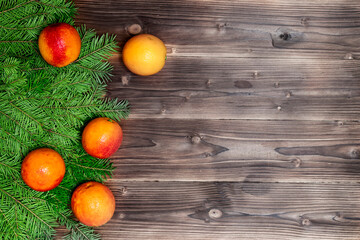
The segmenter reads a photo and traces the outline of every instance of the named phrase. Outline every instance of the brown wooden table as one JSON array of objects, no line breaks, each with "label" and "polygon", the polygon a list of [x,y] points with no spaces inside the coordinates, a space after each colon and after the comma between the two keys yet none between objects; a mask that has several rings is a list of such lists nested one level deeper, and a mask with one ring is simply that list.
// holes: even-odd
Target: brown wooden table
[{"label": "brown wooden table", "polygon": [[120,54],[113,56],[114,75],[108,87],[108,96],[129,99],[132,111],[129,119],[121,123],[125,133],[122,147],[111,159],[116,167],[113,178],[107,182],[116,195],[117,207],[113,220],[98,229],[104,239],[204,240],[237,239],[360,239],[360,64],[360,2],[356,0],[256,0],[185,0],[181,1],[113,0],[76,0],[78,11],[77,24],[84,24],[100,33],[116,34],[120,47],[136,32],[155,34],[166,43],[168,51],[167,63],[161,73],[148,77],[135,76],[123,66]]}]

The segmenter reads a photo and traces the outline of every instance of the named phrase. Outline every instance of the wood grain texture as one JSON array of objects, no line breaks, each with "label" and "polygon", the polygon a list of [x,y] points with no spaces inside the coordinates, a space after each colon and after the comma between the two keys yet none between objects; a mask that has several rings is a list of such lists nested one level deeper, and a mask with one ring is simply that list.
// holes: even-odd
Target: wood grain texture
[{"label": "wood grain texture", "polygon": [[124,239],[193,239],[197,240],[210,239],[218,240],[239,239],[296,239],[353,240],[360,239],[360,127],[359,123],[360,105],[360,6],[357,0],[296,0],[238,0],[234,1],[214,0],[150,0],[99,1],[87,0],[75,0],[79,14],[76,19],[76,24],[85,24],[100,33],[116,33],[120,49],[130,37],[138,33],[154,34],[166,43],[168,57],[164,70],[153,76],[143,77],[132,74],[124,66],[121,60],[121,51],[110,59],[114,67],[112,82],[108,86],[108,97],[128,99],[132,108],[130,118],[122,123],[124,139],[121,149],[110,158],[116,168],[112,179],[107,183],[115,193],[117,204],[116,213],[109,223],[97,229],[105,240]]},{"label": "wood grain texture", "polygon": [[[109,96],[121,96],[130,100],[132,105],[132,118],[183,118],[216,119],[266,119],[343,120],[355,120],[359,114],[359,97],[360,89],[356,78],[360,77],[358,60],[359,25],[358,13],[360,9],[353,1],[341,2],[332,1],[326,4],[310,1],[293,2],[287,1],[248,1],[188,1],[184,2],[170,1],[145,2],[141,1],[111,1],[107,4],[88,4],[93,1],[79,1],[80,14],[77,20],[99,30],[117,34],[121,47],[131,34],[126,30],[135,23],[141,26],[143,32],[155,34],[164,40],[168,48],[168,61],[163,71],[152,77],[137,77],[125,69],[120,60],[121,56],[114,56],[112,61],[116,68],[114,81],[109,87],[110,91]],[[194,109],[206,109],[206,111],[194,111]]]},{"label": "wood grain texture", "polygon": [[124,181],[136,181],[149,180],[170,181],[174,179],[184,181],[243,181],[250,177],[253,181],[290,182],[360,182],[360,126],[358,121],[298,121],[232,120],[186,120],[158,119],[136,120],[132,119],[121,123],[124,130],[124,141],[120,150],[111,158],[116,167],[115,178]]},{"label": "wood grain texture", "polygon": [[[123,44],[125,35],[130,36],[126,30],[129,25],[136,24],[142,26],[144,32],[156,34],[167,43],[181,45],[208,45],[200,50],[210,53],[213,48],[209,46],[228,45],[228,54],[233,52],[230,47],[234,46],[248,48],[254,47],[303,49],[352,51],[359,50],[359,13],[360,7],[356,1],[315,1],[305,0],[293,2],[288,0],[282,1],[277,0],[271,1],[261,0],[256,2],[248,0],[228,1],[200,1],[196,0],[182,1],[173,0],[169,1],[114,1],[96,2],[89,0],[77,1],[79,12],[78,21],[85,23],[98,29],[103,32],[111,32],[119,35],[119,39]],[[281,36],[285,33],[289,34],[287,38]]]},{"label": "wood grain texture", "polygon": [[112,179],[108,184],[116,196],[117,211],[111,221],[97,229],[103,234],[104,238],[109,240],[122,239],[212,239],[216,240],[225,239],[321,239],[327,240],[338,239],[356,239],[360,232],[360,190],[359,185],[313,184],[279,183],[270,183],[246,181],[235,183],[231,182],[209,183],[189,182],[185,183],[175,182],[130,182],[124,183]]},{"label": "wood grain texture", "polygon": [[[210,119],[263,119],[342,120],[358,120],[360,105],[360,89],[358,84],[359,66],[358,61],[338,60],[276,60],[271,59],[205,58],[175,58],[169,57],[163,72],[150,77],[138,77],[116,70],[117,77],[109,86],[109,97],[119,96],[129,99],[132,109],[132,118],[147,118]],[[115,66],[121,66],[119,57],[113,60]]]}]

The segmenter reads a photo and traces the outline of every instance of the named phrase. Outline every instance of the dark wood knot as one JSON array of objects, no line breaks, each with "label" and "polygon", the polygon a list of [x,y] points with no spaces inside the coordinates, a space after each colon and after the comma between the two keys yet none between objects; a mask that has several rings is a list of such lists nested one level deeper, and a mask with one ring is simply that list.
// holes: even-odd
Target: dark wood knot
[{"label": "dark wood knot", "polygon": [[302,162],[300,158],[294,158],[296,159],[292,159],[291,162],[295,168],[297,168],[301,166],[301,162]]},{"label": "dark wood knot", "polygon": [[336,212],[334,217],[333,218],[334,221],[339,222],[343,219],[343,214],[340,212]]},{"label": "dark wood knot", "polygon": [[212,156],[212,153],[206,152],[203,154],[204,158],[206,158]]},{"label": "dark wood knot", "polygon": [[123,86],[127,86],[129,83],[129,76],[122,76],[121,78]]},{"label": "dark wood knot", "polygon": [[352,159],[356,159],[360,158],[360,150],[358,149],[355,149],[351,150],[351,151],[350,155]]},{"label": "dark wood knot", "polygon": [[[234,81],[234,86],[240,89],[245,89],[252,88],[253,86],[250,82],[246,81],[236,81],[235,83]],[[254,77],[255,79],[258,75],[256,71],[256,77],[255,75],[254,73]]]},{"label": "dark wood knot", "polygon": [[308,22],[310,19],[306,17],[302,17],[304,18],[301,18],[301,24],[305,26],[309,25],[308,24]]},{"label": "dark wood knot", "polygon": [[304,226],[308,226],[312,223],[311,222],[309,219],[305,218],[306,219],[302,219],[301,224]]},{"label": "dark wood knot", "polygon": [[191,143],[193,144],[197,144],[201,142],[201,137],[198,135],[193,135],[191,138]]},{"label": "dark wood knot", "polygon": [[228,26],[228,23],[220,23],[218,24],[217,25],[217,29],[220,31],[224,29]]},{"label": "dark wood knot", "polygon": [[205,82],[207,83],[205,83],[207,88],[209,88],[210,87],[212,83],[210,79]]},{"label": "dark wood knot", "polygon": [[338,121],[337,124],[339,126],[343,126],[345,124],[341,121]]},{"label": "dark wood knot", "polygon": [[129,26],[125,29],[127,30],[129,34],[134,35],[138,34],[142,31],[142,27],[138,24],[133,24]]},{"label": "dark wood knot", "polygon": [[272,33],[270,33],[272,42],[272,46],[276,48],[287,48],[292,45],[297,44],[302,41],[303,41],[304,37],[304,33],[303,32],[299,32],[292,29],[284,28],[278,28],[276,32]]},{"label": "dark wood knot", "polygon": [[286,41],[290,39],[291,37],[290,33],[285,33],[287,32],[280,34],[279,36],[282,40]]},{"label": "dark wood knot", "polygon": [[128,191],[126,186],[125,186],[121,188],[120,189],[120,194],[123,196],[127,194],[127,190]]},{"label": "dark wood knot", "polygon": [[160,111],[161,114],[165,114],[166,113],[166,109],[165,106],[163,106]]}]

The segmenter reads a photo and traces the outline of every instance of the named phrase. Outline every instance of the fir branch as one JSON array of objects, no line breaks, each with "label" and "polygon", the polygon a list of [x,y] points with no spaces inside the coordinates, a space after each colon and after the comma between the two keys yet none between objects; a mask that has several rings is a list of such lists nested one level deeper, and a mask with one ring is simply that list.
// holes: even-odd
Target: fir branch
[{"label": "fir branch", "polygon": [[6,9],[2,11],[0,11],[0,14],[2,14],[6,12],[8,12],[23,6],[29,3],[36,1],[37,0],[31,0],[27,2],[25,2],[23,3],[15,6],[9,9]]},{"label": "fir branch", "polygon": [[18,110],[28,117],[34,121],[40,126],[42,127],[43,125],[33,117],[24,111],[20,108],[18,107],[10,101],[9,104],[14,107],[14,108]]},{"label": "fir branch", "polygon": [[[19,237],[19,235],[18,235],[16,230],[11,222],[10,222],[1,208],[0,209],[0,213],[8,224],[7,225],[12,231],[13,235],[14,233],[13,237],[14,235],[17,240]],[[6,238],[8,237],[3,237]]]},{"label": "fir branch", "polygon": [[95,234],[93,229],[89,227],[87,227],[70,219],[63,213],[59,213],[60,217],[59,216],[59,221],[63,224],[67,226],[67,227],[70,231],[66,236],[65,234],[64,239],[66,239],[71,240],[76,239],[95,240],[100,239],[99,235]]},{"label": "fir branch", "polygon": [[1,193],[2,192],[13,200],[18,204],[22,206],[24,208],[31,214],[39,220],[44,224],[50,229],[52,228],[51,226],[40,217],[31,210],[20,201],[10,194],[4,190],[0,188]]},{"label": "fir branch", "polygon": [[[129,115],[129,106],[127,100],[103,99],[106,89],[106,84],[110,79],[112,67],[107,58],[117,49],[116,37],[107,35],[97,36],[94,30],[88,29],[84,26],[77,28],[81,38],[81,52],[78,60],[63,68],[57,68],[49,65],[42,58],[36,43],[42,27],[57,22],[66,22],[72,24],[75,8],[73,4],[64,0],[6,0],[0,4],[0,17],[5,20],[1,22],[0,31],[0,86],[0,174],[0,220],[0,238],[3,239],[10,235],[14,236],[13,232],[8,226],[12,223],[20,239],[49,239],[53,236],[56,220],[71,231],[65,239],[99,239],[92,229],[72,220],[69,205],[73,189],[82,182],[92,180],[102,182],[112,175],[113,167],[109,159],[96,159],[86,154],[81,145],[81,130],[90,119],[102,116],[120,121]],[[51,147],[63,156],[66,166],[66,175],[58,187],[46,193],[35,192],[22,181],[20,173],[22,158],[30,151],[40,147]]]},{"label": "fir branch", "polygon": [[0,43],[36,43],[36,41],[28,40],[30,41],[22,40],[0,40]]},{"label": "fir branch", "polygon": [[22,21],[26,19],[32,18],[36,16],[44,16],[50,14],[46,12],[40,12],[42,13],[37,13],[31,14],[22,18],[21,18],[17,21]]},{"label": "fir branch", "polygon": [[[17,169],[9,164],[6,164],[4,160],[2,161],[0,161],[0,165],[3,165],[2,166],[2,167],[0,166],[0,171],[5,177],[10,171],[10,175],[15,176],[17,176],[19,171],[19,169]],[[6,168],[8,169],[3,169]]]},{"label": "fir branch", "polygon": [[45,108],[60,109],[72,109],[87,108],[97,106],[94,104],[89,104],[91,105],[87,105],[71,106],[63,106],[65,107],[59,106],[41,106],[41,108]]},{"label": "fir branch", "polygon": [[37,2],[42,5],[52,7],[50,8],[64,9],[68,9],[68,6],[62,6],[46,3],[42,2],[38,0],[34,0]]},{"label": "fir branch", "polygon": [[0,28],[6,29],[9,30],[17,30],[21,31],[26,30],[31,30],[41,28],[45,25],[42,24],[40,25],[39,25],[32,27],[27,27],[19,28],[11,27],[1,26],[0,24]]},{"label": "fir branch", "polygon": [[59,133],[50,129],[44,129],[47,131],[50,133],[51,133],[64,137],[68,138],[75,141],[78,141],[79,139],[72,136],[71,136],[64,134]]},{"label": "fir branch", "polygon": [[47,221],[44,221],[42,217],[37,214],[23,203],[20,201],[15,197],[11,194],[4,190],[5,189],[0,188],[0,192],[2,192],[3,197],[7,197],[11,199],[17,204],[19,205],[40,222],[43,223],[40,225],[39,223],[40,229],[44,230],[43,229],[45,228],[41,226],[45,226],[49,229],[47,230],[52,230],[53,228],[49,223],[48,225]]},{"label": "fir branch", "polygon": [[63,181],[66,182],[66,177],[69,176],[69,178],[70,178],[76,182],[82,182],[80,181],[79,180],[73,172],[73,169],[72,168],[68,168],[67,171],[68,175],[65,176],[65,180],[64,178]]},{"label": "fir branch", "polygon": [[107,172],[109,175],[112,171],[112,169],[103,168],[95,167],[87,166],[72,162],[69,164],[74,165],[81,168],[93,170],[91,171],[98,171]]},{"label": "fir branch", "polygon": [[58,188],[61,188],[69,192],[72,192],[72,190],[64,187],[62,186],[58,186]]},{"label": "fir branch", "polygon": [[[100,52],[105,49],[109,49],[112,50],[113,48],[113,44],[115,43],[111,42],[114,40],[109,39],[112,41],[108,43],[97,49],[92,51],[93,52],[88,53],[84,56],[81,57],[75,61],[74,61],[75,63],[87,58],[92,55],[98,54]],[[105,40],[107,36],[105,36],[104,38]]]},{"label": "fir branch", "polygon": [[[46,145],[54,147],[52,148],[57,148],[56,146],[50,143],[44,142],[35,138],[34,135],[34,133],[30,132],[27,128],[22,125],[17,121],[1,111],[0,112],[0,113],[7,117],[8,118],[13,121],[13,123],[17,124],[20,128],[24,130],[28,133],[30,134],[30,138],[32,138],[32,140],[36,141],[41,143],[41,144],[46,146]],[[6,132],[3,128],[3,131],[7,133],[7,134],[11,136],[15,139],[14,135],[13,137],[9,132]],[[19,141],[18,141],[21,145],[23,143]]]},{"label": "fir branch", "polygon": [[28,71],[32,71],[43,70],[51,68],[49,67],[42,67],[38,68],[32,68],[26,70]]},{"label": "fir branch", "polygon": [[93,68],[91,68],[79,65],[79,67],[84,69],[87,70],[97,73],[105,74],[108,73],[108,70],[100,70]]},{"label": "fir branch", "polygon": [[23,143],[14,136],[5,130],[0,126],[0,130],[1,130],[5,133],[10,137],[12,138],[19,143],[21,144]]}]

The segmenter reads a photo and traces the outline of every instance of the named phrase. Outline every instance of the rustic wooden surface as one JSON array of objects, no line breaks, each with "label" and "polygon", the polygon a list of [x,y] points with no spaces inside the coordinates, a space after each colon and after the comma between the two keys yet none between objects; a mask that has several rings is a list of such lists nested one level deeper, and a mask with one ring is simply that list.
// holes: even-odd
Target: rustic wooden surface
[{"label": "rustic wooden surface", "polygon": [[137,31],[156,35],[164,41],[169,52],[164,70],[151,77],[136,76],[125,69],[121,61],[121,53],[110,58],[115,68],[113,82],[108,85],[109,97],[128,98],[132,107],[131,118],[121,123],[125,133],[122,147],[111,159],[116,167],[114,178],[107,183],[116,195],[117,207],[115,215],[109,223],[97,229],[105,240],[126,239],[215,239],[360,239],[360,63],[360,3],[356,0],[257,0],[205,0],[168,1],[116,0],[76,0],[78,11],[77,24],[85,24],[101,33],[117,34],[120,47]]}]

